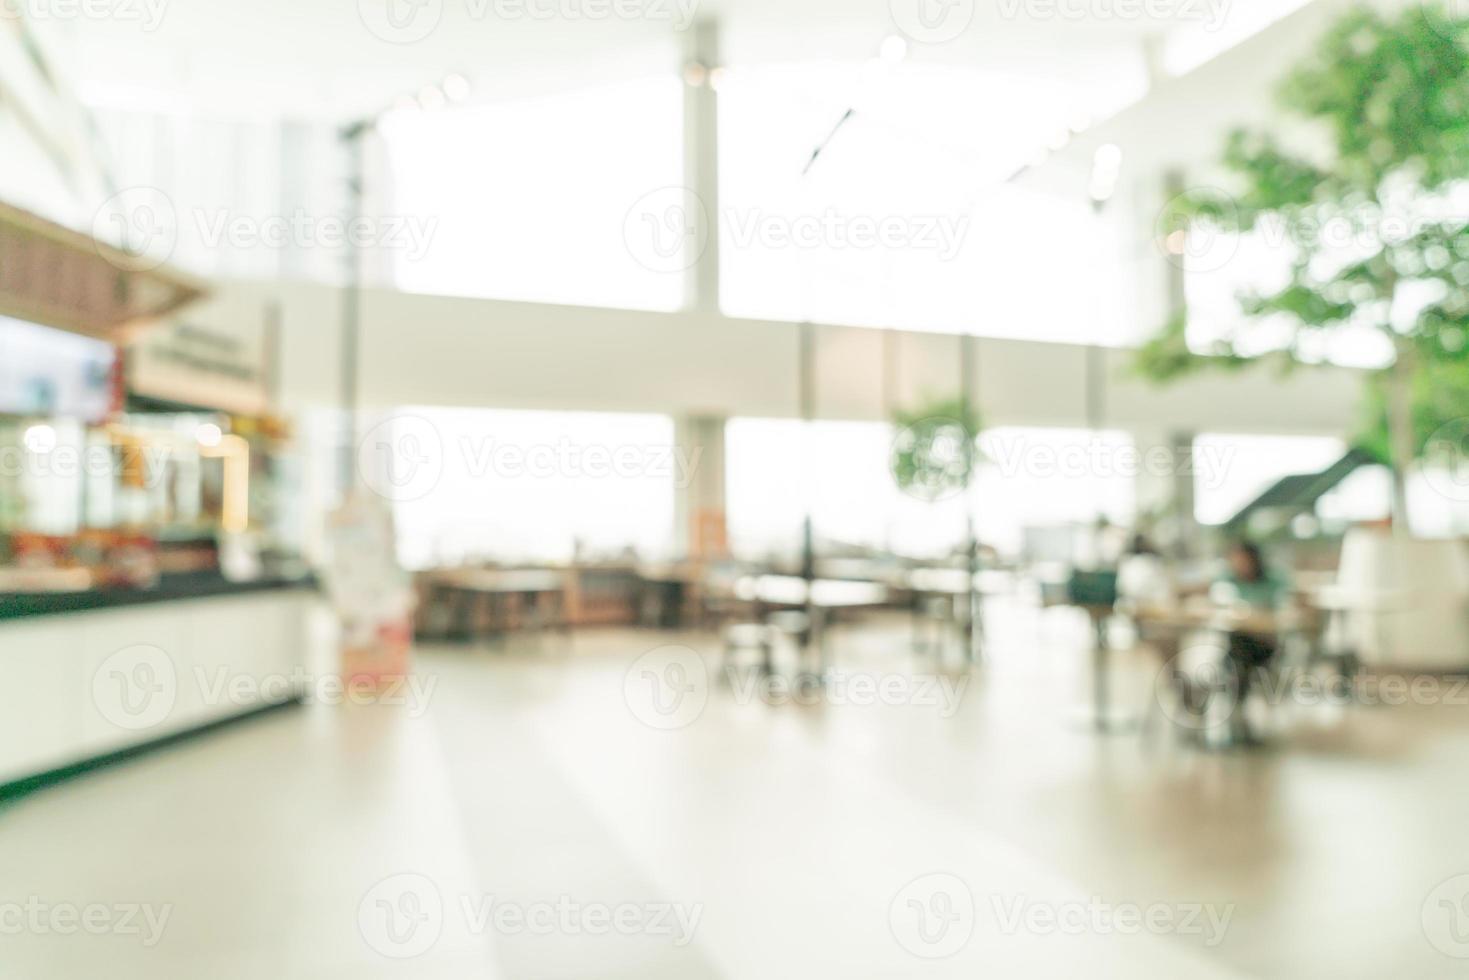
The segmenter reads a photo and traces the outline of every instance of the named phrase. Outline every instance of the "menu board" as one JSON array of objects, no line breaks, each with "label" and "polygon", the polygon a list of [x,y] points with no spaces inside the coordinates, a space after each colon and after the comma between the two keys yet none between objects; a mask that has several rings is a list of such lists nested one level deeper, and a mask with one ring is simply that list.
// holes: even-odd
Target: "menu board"
[{"label": "menu board", "polygon": [[108,416],[113,406],[115,347],[110,343],[0,316],[0,414],[25,415],[78,419],[90,422],[100,422]]}]

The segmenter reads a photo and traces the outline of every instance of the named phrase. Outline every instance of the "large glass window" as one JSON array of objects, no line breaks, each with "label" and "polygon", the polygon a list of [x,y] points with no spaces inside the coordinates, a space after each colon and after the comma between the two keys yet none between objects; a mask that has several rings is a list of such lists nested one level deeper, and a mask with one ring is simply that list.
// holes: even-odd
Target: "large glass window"
[{"label": "large glass window", "polygon": [[741,555],[794,554],[800,547],[802,521],[809,506],[821,549],[852,547],[889,551],[918,558],[949,555],[964,545],[971,510],[980,541],[1013,556],[1024,551],[1027,531],[1047,531],[1091,524],[1103,517],[1116,524],[1131,523],[1135,508],[1135,472],[1129,461],[1130,439],[1124,433],[1032,428],[1004,428],[987,431],[980,437],[982,459],[967,501],[963,494],[932,501],[899,489],[891,472],[894,429],[883,423],[734,419],[727,429],[729,522],[732,545]]},{"label": "large glass window", "polygon": [[985,431],[978,442],[984,457],[976,483],[976,525],[980,539],[1007,554],[1018,555],[1027,551],[1027,536],[1093,525],[1103,519],[1118,526],[1130,526],[1135,519],[1137,474],[1141,462],[1135,453],[1132,438],[1124,432],[1032,427],[1003,427]]},{"label": "large glass window", "polygon": [[372,430],[372,442],[392,450],[401,445],[414,464],[429,469],[431,478],[424,482],[379,485],[394,501],[400,561],[411,569],[473,561],[538,562],[617,556],[632,548],[642,557],[664,556],[672,547],[675,481],[688,479],[687,466],[674,450],[673,422],[666,416],[406,407]]},{"label": "large glass window", "polygon": [[[885,67],[835,63],[734,68],[720,85],[722,307],[733,316],[911,328],[1052,340],[1119,342],[1120,275],[1113,269],[1123,251],[1081,191],[1074,200],[1024,189],[1008,179],[1069,139],[1069,134],[1136,95],[1133,83],[1120,77],[1086,91],[1059,78],[1040,80],[994,72],[909,64]],[[1068,289],[1054,289],[1058,268],[1068,269]],[[827,143],[813,162],[813,149]]]},{"label": "large glass window", "polygon": [[1328,437],[1203,434],[1194,440],[1195,517],[1202,525],[1223,525],[1263,492],[1284,477],[1320,472],[1339,460],[1348,448],[1342,440]]},{"label": "large glass window", "polygon": [[682,183],[681,113],[682,92],[679,80],[672,73],[539,98],[495,102],[446,112],[393,114],[383,126],[395,190],[389,209],[401,215],[431,218],[434,234],[420,255],[396,257],[396,285],[408,291],[566,304],[659,310],[675,310],[682,304],[683,279],[679,272],[642,262],[626,241],[624,220],[642,198]]},{"label": "large glass window", "polygon": [[823,551],[852,548],[889,551],[916,556],[944,555],[963,543],[965,531],[963,503],[958,500],[930,503],[903,495],[890,472],[894,430],[885,423],[824,421],[807,424],[797,420],[740,418],[729,421],[726,432],[729,527],[732,547],[740,556],[792,555],[800,548],[803,523],[808,507],[814,517],[814,531]]}]

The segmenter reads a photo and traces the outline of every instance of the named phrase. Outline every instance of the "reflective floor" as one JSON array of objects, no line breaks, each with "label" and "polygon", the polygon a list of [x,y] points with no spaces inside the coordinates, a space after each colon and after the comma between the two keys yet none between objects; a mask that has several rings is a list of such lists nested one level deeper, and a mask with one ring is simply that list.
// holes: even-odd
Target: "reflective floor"
[{"label": "reflective floor", "polygon": [[[995,977],[1350,978],[1463,976],[1469,958],[1469,875],[1468,695],[1446,684],[1434,705],[1276,707],[1267,718],[1275,743],[1262,751],[1203,752],[1168,736],[1092,735],[1076,719],[1088,696],[1086,627],[1070,613],[994,608],[991,660],[974,675],[940,673],[910,651],[905,620],[870,622],[835,635],[836,681],[824,691],[720,683],[714,636],[605,630],[515,643],[507,649],[423,651],[418,687],[380,706],[319,705],[278,713],[31,796],[0,810],[0,975],[33,978],[625,977],[630,978]],[[1148,708],[1154,667],[1143,652],[1118,657],[1118,702]]]}]

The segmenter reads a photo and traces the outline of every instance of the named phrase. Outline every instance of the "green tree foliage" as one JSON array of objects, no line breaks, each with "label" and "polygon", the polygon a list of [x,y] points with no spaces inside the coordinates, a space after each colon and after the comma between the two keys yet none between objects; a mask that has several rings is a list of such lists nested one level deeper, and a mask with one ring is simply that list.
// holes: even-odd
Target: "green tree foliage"
[{"label": "green tree foliage", "polygon": [[917,410],[895,410],[893,422],[898,431],[894,441],[890,468],[899,489],[920,499],[937,500],[957,494],[969,485],[980,457],[976,442],[982,427],[978,414],[959,397],[931,400]]},{"label": "green tree foliage", "polygon": [[1393,363],[1374,375],[1369,393],[1363,442],[1394,462],[1401,472],[1420,453],[1428,435],[1447,420],[1469,414],[1469,166],[1469,49],[1465,48],[1466,22],[1442,9],[1414,6],[1391,17],[1366,8],[1350,12],[1327,33],[1311,56],[1285,79],[1279,90],[1280,106],[1299,119],[1291,148],[1272,134],[1241,130],[1229,135],[1222,157],[1231,184],[1224,191],[1191,192],[1170,203],[1163,228],[1186,234],[1204,227],[1218,234],[1258,233],[1289,258],[1289,276],[1279,289],[1239,295],[1239,317],[1233,330],[1207,351],[1189,348],[1186,315],[1168,324],[1140,350],[1136,365],[1143,375],[1164,382],[1204,367],[1237,368],[1260,357],[1262,330],[1274,339],[1269,356],[1294,363],[1321,360],[1324,343],[1339,330],[1376,331],[1393,350]]}]

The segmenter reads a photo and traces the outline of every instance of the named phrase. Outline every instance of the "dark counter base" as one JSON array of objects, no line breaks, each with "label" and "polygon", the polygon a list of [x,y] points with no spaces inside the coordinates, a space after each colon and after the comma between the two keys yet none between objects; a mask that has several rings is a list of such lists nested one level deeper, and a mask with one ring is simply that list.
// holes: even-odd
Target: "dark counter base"
[{"label": "dark counter base", "polygon": [[217,575],[166,576],[157,587],[146,589],[110,589],[81,592],[35,593],[0,593],[0,621],[109,609],[195,599],[226,597],[278,590],[313,590],[318,586],[314,578],[296,579],[268,578],[250,582],[231,582]]},{"label": "dark counter base", "polygon": [[121,764],[136,758],[166,749],[205,735],[288,709],[301,707],[304,702],[300,696],[280,703],[264,704],[237,714],[143,743],[0,785],[0,808],[20,798],[93,772]]}]

